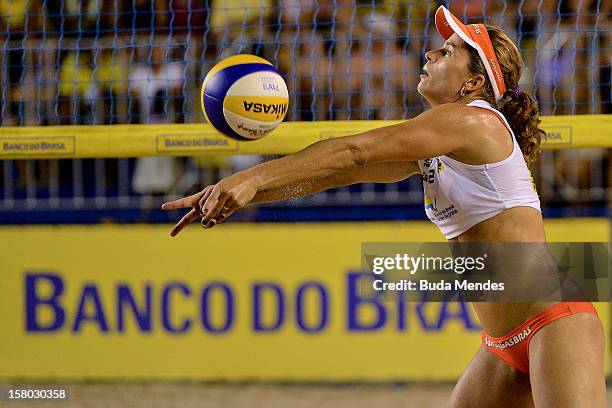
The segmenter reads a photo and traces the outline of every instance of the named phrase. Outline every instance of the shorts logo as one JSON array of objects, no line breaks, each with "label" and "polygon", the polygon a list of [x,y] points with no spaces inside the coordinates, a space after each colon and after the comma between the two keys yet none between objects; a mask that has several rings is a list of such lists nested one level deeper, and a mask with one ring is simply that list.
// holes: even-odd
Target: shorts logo
[{"label": "shorts logo", "polygon": [[531,333],[531,328],[529,325],[526,329],[514,336],[510,339],[503,342],[494,342],[487,337],[485,337],[485,343],[487,347],[503,350],[509,347],[514,346],[526,339]]}]

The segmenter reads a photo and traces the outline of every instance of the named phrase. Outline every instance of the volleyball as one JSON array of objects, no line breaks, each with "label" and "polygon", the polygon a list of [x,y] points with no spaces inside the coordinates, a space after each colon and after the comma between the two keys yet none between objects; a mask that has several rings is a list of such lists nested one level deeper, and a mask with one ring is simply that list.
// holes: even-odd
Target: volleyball
[{"label": "volleyball", "polygon": [[201,103],[203,112],[206,119],[215,129],[229,137],[242,141],[255,140],[262,138],[276,128],[283,120],[287,112],[288,104],[288,92],[286,84],[283,78],[270,62],[263,58],[248,54],[241,54],[226,58],[215,65],[206,76],[202,85],[201,94]]}]

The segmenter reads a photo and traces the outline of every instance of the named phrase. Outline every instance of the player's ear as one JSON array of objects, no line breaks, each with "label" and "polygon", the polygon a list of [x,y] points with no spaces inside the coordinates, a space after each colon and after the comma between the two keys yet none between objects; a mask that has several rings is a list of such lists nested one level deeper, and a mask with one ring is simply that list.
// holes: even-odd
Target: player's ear
[{"label": "player's ear", "polygon": [[465,87],[466,91],[471,92],[477,90],[485,86],[486,81],[485,77],[481,74],[477,74],[471,78],[465,83]]}]

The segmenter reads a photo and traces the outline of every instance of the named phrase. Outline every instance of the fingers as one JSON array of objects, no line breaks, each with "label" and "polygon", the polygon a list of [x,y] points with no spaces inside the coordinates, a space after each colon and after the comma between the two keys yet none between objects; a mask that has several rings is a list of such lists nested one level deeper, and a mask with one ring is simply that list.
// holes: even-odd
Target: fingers
[{"label": "fingers", "polygon": [[218,224],[222,223],[223,222],[232,215],[235,211],[239,209],[240,208],[236,206],[232,208],[223,207],[217,218],[212,219],[206,223],[203,218],[201,222],[202,227],[207,228],[211,228]]},{"label": "fingers", "polygon": [[213,186],[209,186],[199,200],[197,204],[198,207],[197,210],[200,214],[200,215],[204,215],[204,206],[206,202],[206,201],[211,194],[213,190]]},{"label": "fingers", "polygon": [[230,197],[230,195],[226,193],[220,193],[219,189],[215,188],[211,193],[207,200],[206,199],[202,210],[203,218],[202,222],[206,224],[212,220],[217,218],[222,209],[226,204]]},{"label": "fingers", "polygon": [[167,202],[162,204],[162,210],[173,210],[183,208],[187,208],[192,206],[194,202],[197,203],[200,197],[205,193],[207,189],[203,190],[190,196],[178,199],[173,201]]},{"label": "fingers", "polygon": [[[177,235],[188,225],[201,216],[205,215],[210,211],[208,208],[214,208],[213,214],[216,218],[219,214],[219,209],[211,206],[218,206],[223,207],[224,203],[227,199],[226,194],[222,200],[219,190],[213,185],[206,187],[201,191],[193,195],[162,204],[162,210],[171,210],[192,207],[190,211],[182,217],[180,221],[174,226],[170,233],[172,237]],[[219,220],[209,217],[203,222],[204,227],[207,223],[214,225]]]},{"label": "fingers", "polygon": [[199,214],[198,213],[195,209],[193,209],[190,211],[184,216],[181,219],[173,228],[170,233],[170,236],[174,237],[188,225],[198,218]]},{"label": "fingers", "polygon": [[199,217],[203,217],[201,223],[204,228],[211,228],[215,225],[224,221],[236,211],[240,207],[232,194],[225,191],[218,185],[208,186],[198,193],[190,196],[167,202],[162,205],[162,209],[167,210],[192,207],[190,211],[182,217],[180,221],[175,225],[169,234],[173,237],[177,235],[188,225]]}]

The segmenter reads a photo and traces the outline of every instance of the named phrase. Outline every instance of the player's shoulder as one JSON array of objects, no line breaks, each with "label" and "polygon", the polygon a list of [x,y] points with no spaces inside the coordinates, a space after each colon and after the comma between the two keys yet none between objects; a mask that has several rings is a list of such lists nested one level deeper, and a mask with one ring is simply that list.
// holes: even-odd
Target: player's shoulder
[{"label": "player's shoulder", "polygon": [[460,103],[448,103],[435,106],[426,112],[429,119],[447,127],[451,128],[455,131],[476,132],[481,132],[487,130],[495,131],[496,130],[503,130],[505,127],[501,119],[495,111],[477,106],[471,106]]},{"label": "player's shoulder", "polygon": [[481,125],[485,122],[488,122],[492,117],[495,118],[496,114],[492,110],[476,106],[472,106],[461,103],[447,103],[432,107],[428,112],[432,115],[444,120],[452,120],[456,122],[462,122],[468,125]]}]

